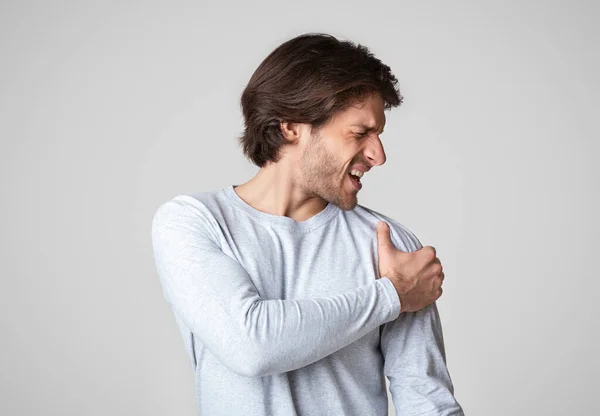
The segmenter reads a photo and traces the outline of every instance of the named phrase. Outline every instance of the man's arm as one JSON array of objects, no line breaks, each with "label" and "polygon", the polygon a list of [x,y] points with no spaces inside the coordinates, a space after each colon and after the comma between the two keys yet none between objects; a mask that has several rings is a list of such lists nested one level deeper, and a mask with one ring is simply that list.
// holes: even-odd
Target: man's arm
[{"label": "man's arm", "polygon": [[[418,311],[402,313],[394,320],[383,325],[381,335],[381,349],[384,360],[384,372],[390,382],[390,393],[398,416],[426,415],[437,416],[464,416],[463,410],[454,397],[454,389],[447,366],[441,321],[436,303],[435,302]],[[398,249],[412,251],[419,250],[423,246],[410,230],[388,219],[390,226],[392,240]]]},{"label": "man's arm", "polygon": [[393,283],[387,278],[381,278],[351,291],[328,297],[292,300],[273,299],[269,300],[261,299],[246,270],[236,261],[225,254],[211,235],[210,214],[202,203],[188,195],[167,202],[160,206],[154,216],[152,226],[152,239],[155,261],[165,297],[193,334],[201,340],[208,350],[232,371],[242,375],[255,377],[285,372],[306,366],[350,344],[384,323],[396,318],[400,312],[400,301]]}]

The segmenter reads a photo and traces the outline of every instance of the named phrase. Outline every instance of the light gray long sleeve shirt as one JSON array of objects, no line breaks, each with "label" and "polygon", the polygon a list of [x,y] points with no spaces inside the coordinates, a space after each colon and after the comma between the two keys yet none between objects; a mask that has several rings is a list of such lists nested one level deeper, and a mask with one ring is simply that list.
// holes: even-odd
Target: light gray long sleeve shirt
[{"label": "light gray long sleeve shirt", "polygon": [[152,240],[156,265],[165,298],[172,310],[193,366],[199,414],[203,416],[369,416],[388,415],[388,402],[384,374],[389,380],[393,403],[399,416],[419,415],[462,416],[463,412],[455,398],[452,382],[447,368],[440,317],[435,303],[417,312],[400,312],[400,301],[392,282],[378,273],[376,223],[382,219],[390,225],[392,241],[397,248],[406,252],[417,250],[422,245],[410,230],[393,219],[360,205],[347,212],[332,204],[306,221],[300,221],[259,211],[240,198],[232,185],[217,191],[175,196],[158,207],[152,222]]}]

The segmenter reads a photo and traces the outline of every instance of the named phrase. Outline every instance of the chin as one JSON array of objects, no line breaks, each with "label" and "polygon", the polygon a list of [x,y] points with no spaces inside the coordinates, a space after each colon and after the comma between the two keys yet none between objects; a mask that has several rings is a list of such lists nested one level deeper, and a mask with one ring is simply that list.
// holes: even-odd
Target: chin
[{"label": "chin", "polygon": [[351,210],[355,208],[357,204],[357,193],[349,193],[343,186],[334,191],[330,188],[324,192],[316,193],[318,195],[324,200],[337,206],[341,209],[346,211]]},{"label": "chin", "polygon": [[352,210],[357,206],[357,202],[355,199],[353,202],[348,205],[347,205],[344,207],[340,206],[341,209],[347,211]]},{"label": "chin", "polygon": [[358,203],[357,198],[355,195],[349,198],[342,198],[336,203],[334,204],[336,205],[341,209],[346,211],[351,210],[353,210],[357,205]]}]

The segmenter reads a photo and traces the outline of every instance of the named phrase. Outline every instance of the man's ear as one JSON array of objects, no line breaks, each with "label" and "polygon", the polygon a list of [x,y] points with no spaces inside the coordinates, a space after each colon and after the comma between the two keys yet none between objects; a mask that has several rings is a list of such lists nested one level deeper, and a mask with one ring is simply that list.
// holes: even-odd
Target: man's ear
[{"label": "man's ear", "polygon": [[297,143],[301,136],[302,132],[303,125],[301,123],[297,123],[285,121],[282,120],[280,123],[280,128],[283,136],[290,144]]}]

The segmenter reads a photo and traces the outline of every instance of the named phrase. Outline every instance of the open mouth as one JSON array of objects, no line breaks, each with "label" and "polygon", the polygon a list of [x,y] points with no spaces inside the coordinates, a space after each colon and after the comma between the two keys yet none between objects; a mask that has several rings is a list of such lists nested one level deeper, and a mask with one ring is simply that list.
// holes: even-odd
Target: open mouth
[{"label": "open mouth", "polygon": [[362,187],[362,185],[360,181],[360,176],[356,175],[351,174],[353,173],[348,173],[348,175],[350,178],[351,182],[357,190],[360,190]]}]

